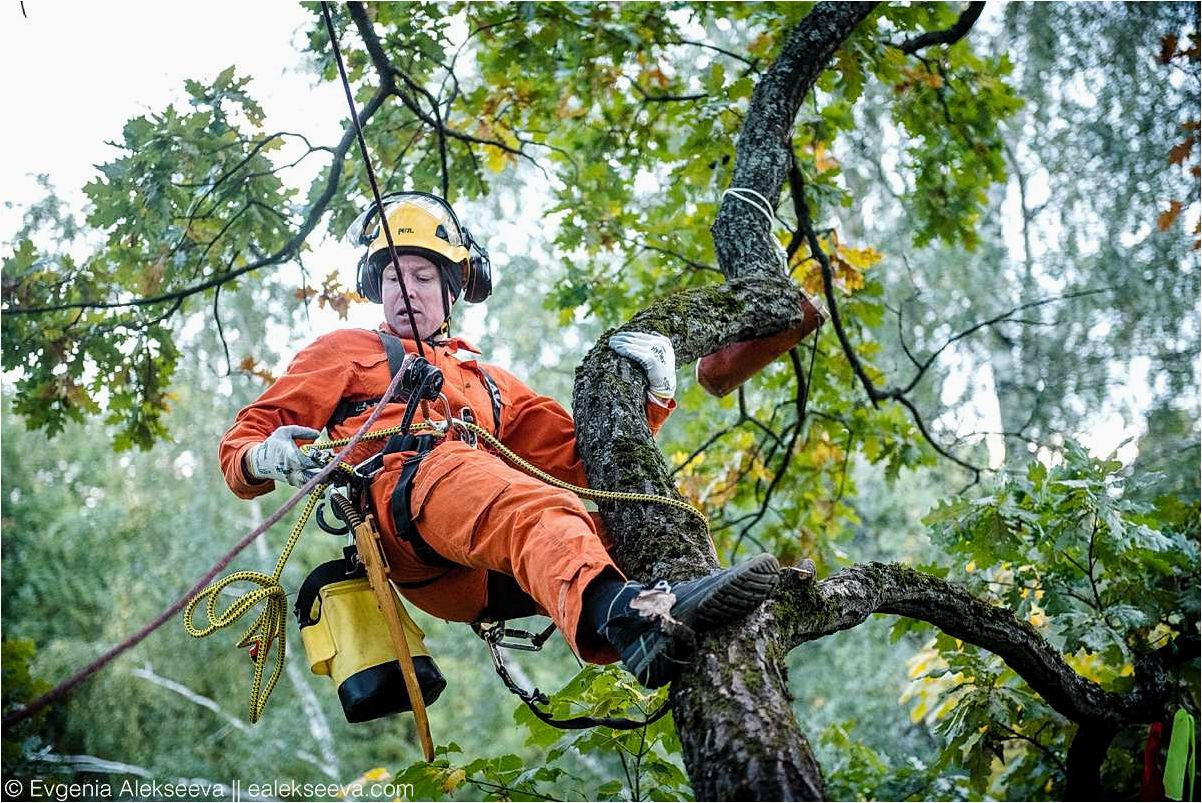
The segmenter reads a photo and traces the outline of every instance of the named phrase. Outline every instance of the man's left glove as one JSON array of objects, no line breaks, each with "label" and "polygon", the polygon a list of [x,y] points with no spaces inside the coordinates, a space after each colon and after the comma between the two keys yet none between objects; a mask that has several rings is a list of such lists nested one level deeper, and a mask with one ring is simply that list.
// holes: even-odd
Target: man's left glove
[{"label": "man's left glove", "polygon": [[618,354],[634,361],[642,367],[647,377],[648,385],[648,393],[652,400],[665,406],[674,397],[676,389],[675,356],[670,338],[657,333],[621,332],[609,338],[608,344]]},{"label": "man's left glove", "polygon": [[302,486],[320,470],[320,465],[313,458],[302,452],[295,442],[295,438],[311,440],[320,437],[320,432],[311,428],[295,425],[286,425],[276,429],[268,439],[249,450],[247,454],[247,467],[253,479],[282,481],[296,487]]}]

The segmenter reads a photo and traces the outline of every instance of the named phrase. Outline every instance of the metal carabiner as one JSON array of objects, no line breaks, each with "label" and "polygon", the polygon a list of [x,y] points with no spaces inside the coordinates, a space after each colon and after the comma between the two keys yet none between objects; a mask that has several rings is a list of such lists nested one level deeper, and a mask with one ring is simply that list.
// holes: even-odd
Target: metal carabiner
[{"label": "metal carabiner", "polygon": [[467,427],[463,426],[463,422],[470,423],[475,423],[474,415],[470,407],[465,406],[461,409],[458,421],[459,423],[457,429],[460,431],[462,440],[472,448],[476,448],[478,442],[476,434]]}]

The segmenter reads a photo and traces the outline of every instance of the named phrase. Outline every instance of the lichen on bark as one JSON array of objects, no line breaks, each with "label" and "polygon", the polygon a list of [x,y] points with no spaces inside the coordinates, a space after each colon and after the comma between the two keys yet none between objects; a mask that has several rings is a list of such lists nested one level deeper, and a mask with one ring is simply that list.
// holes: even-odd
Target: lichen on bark
[{"label": "lichen on bark", "polygon": [[[694,791],[699,799],[821,799],[821,773],[793,712],[781,664],[782,651],[768,611],[762,610],[740,625],[706,637],[700,647],[701,660],[684,671],[672,690],[673,712]],[[712,229],[725,284],[680,292],[651,304],[621,328],[669,335],[681,366],[730,344],[796,327],[801,321],[801,291],[782,271],[764,215],[727,195]],[[788,161],[789,133],[800,102],[838,47],[875,4],[820,3],[786,37],[779,56],[757,85],[737,147],[733,186],[750,187],[769,199],[778,198]],[[592,487],[609,490],[641,489],[658,494],[676,494],[668,470],[641,417],[645,382],[635,368],[606,347],[607,332],[577,370],[573,401],[578,446]],[[621,568],[634,578],[683,577],[718,568],[715,554],[700,524],[688,516],[645,505],[603,505],[601,510],[615,543],[613,551]],[[634,448],[632,438],[645,446]]]}]

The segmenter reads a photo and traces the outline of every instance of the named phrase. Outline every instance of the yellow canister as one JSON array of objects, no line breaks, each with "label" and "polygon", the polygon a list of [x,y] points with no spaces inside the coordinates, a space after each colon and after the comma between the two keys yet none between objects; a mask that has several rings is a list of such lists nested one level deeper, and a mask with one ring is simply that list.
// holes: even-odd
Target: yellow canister
[{"label": "yellow canister", "polygon": [[[329,561],[316,568],[302,584],[294,608],[311,671],[315,674],[329,676],[334,682],[348,722],[361,722],[412,709],[384,618],[377,606],[376,599],[362,566],[356,563],[356,569],[347,573],[348,560]],[[424,633],[408,614],[395,590],[393,596],[413,660],[424,702],[428,706],[436,700],[446,686],[446,681],[424,644]]]}]

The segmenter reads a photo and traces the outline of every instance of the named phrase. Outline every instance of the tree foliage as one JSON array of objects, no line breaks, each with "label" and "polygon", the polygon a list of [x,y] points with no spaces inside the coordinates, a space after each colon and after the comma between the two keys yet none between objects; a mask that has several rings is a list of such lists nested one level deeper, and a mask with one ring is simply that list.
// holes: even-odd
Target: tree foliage
[{"label": "tree foliage", "polygon": [[[951,635],[937,617],[902,611],[891,647],[857,629],[837,637],[883,666],[910,665],[899,702],[909,706],[908,754],[877,742],[862,721],[876,698],[830,720],[795,704],[799,720],[820,720],[828,795],[852,797],[1058,796],[1103,782],[1125,792],[1138,782],[1132,755],[1139,727],[1174,704],[1196,705],[1197,693],[1167,645],[1197,645],[1197,413],[1180,402],[1196,389],[1198,260],[1187,218],[1197,212],[1198,14],[1182,4],[1011,6],[981,32],[978,4],[879,5],[830,46],[787,134],[785,199],[772,187],[773,220],[740,225],[748,263],[735,265],[710,234],[717,215],[743,202],[724,195],[757,135],[766,77],[796,34],[828,8],[807,3],[526,3],[350,4],[336,22],[382,190],[419,189],[447,194],[499,257],[502,281],[485,324],[486,340],[536,385],[568,398],[571,349],[638,315],[671,314],[673,299],[720,296],[763,255],[782,254],[782,273],[832,305],[837,321],[723,400],[685,380],[662,446],[679,493],[706,512],[719,554],[733,562],[754,547],[830,579],[795,591],[792,645],[862,623],[805,625],[807,606],[874,560],[922,564],[923,575],[897,574],[957,602],[962,592],[1014,613],[999,626],[1014,642],[1042,644],[1069,669],[1041,674],[984,636]],[[89,204],[82,226],[52,196],[30,209],[3,262],[3,366],[13,381],[5,442],[14,415],[47,435],[82,432],[161,464],[169,444],[218,437],[223,417],[201,402],[207,392],[246,402],[276,363],[262,336],[315,300],[346,315],[351,265],[310,285],[305,258],[323,237],[339,237],[369,192],[348,119],[339,142],[315,145],[304,132],[273,131],[255,97],[255,82],[232,65],[213,79],[185,83],[186,102],[128,121],[114,158],[85,189]],[[668,718],[641,731],[556,734],[518,709],[519,737],[497,746],[447,743],[434,763],[392,767],[427,797],[677,799],[691,794],[689,750]],[[78,525],[70,496],[97,498],[113,531],[94,534],[131,565],[143,565],[139,532],[103,500],[129,492],[131,477],[79,488],[82,455],[60,457],[72,479],[55,487],[68,498],[20,501],[39,481],[25,472],[5,472],[5,517],[36,525],[42,507],[64,532]],[[1156,410],[1134,469],[1092,456],[1071,437],[1111,404],[1108,375],[1147,364]],[[605,713],[649,711],[657,703],[619,672],[586,667],[554,697],[554,709]],[[992,395],[1006,436],[1033,446],[1007,450],[1008,470],[990,478],[983,441],[953,441],[959,404]],[[79,566],[77,554],[25,558],[6,543],[6,604],[62,582],[42,561]],[[1150,705],[1120,720],[1049,694],[1057,682]],[[337,80],[320,11],[313,6],[302,55],[315,81]],[[909,493],[942,499],[918,527],[911,512],[885,509],[880,497]],[[77,639],[83,621],[47,626],[24,620],[19,631],[41,643]],[[196,503],[206,528],[180,522],[215,550],[230,516]],[[1080,733],[1104,719],[1111,736],[1079,771]],[[955,373],[988,372],[990,384],[945,404]],[[805,656],[839,651],[821,641],[789,656],[796,688]],[[66,741],[88,738],[59,720],[49,730]],[[145,530],[170,538],[134,498]],[[29,656],[11,642],[19,685]],[[301,266],[301,287],[277,275],[287,265]],[[220,698],[221,683],[208,679],[198,691]]]}]

